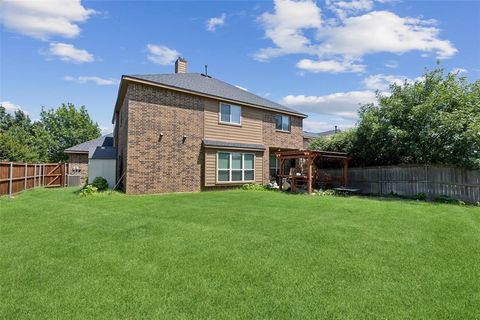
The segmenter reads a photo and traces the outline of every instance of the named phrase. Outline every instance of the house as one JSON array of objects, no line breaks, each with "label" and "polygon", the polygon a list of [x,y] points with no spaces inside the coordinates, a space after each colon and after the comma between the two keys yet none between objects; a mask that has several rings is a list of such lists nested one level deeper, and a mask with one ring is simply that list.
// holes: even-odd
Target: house
[{"label": "house", "polygon": [[270,172],[274,172],[278,166],[274,152],[280,150],[303,149],[303,119],[307,116],[299,112],[246,91],[205,74],[187,73],[187,61],[180,58],[175,63],[175,74],[126,75],[122,76],[113,116],[114,130],[114,145],[117,149],[117,180],[127,194],[138,194],[172,192],[188,192],[235,186],[253,182],[267,184],[271,178]]},{"label": "house", "polygon": [[338,126],[335,126],[334,130],[330,130],[316,133],[314,132],[303,131],[303,145],[305,149],[308,149],[308,146],[311,140],[314,139],[330,136],[340,132],[342,131],[336,127]]},{"label": "house", "polygon": [[98,138],[90,140],[80,144],[67,148],[64,152],[68,155],[69,169],[68,174],[80,176],[81,183],[84,184],[88,176],[89,158],[89,153],[94,150],[98,147],[113,147],[113,134],[108,134]]}]

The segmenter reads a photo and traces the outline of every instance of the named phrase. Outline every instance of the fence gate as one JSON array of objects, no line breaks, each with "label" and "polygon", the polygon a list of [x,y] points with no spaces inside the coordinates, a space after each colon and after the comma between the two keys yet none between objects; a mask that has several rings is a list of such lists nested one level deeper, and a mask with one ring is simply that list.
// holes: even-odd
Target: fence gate
[{"label": "fence gate", "polygon": [[60,187],[64,185],[63,181],[64,177],[65,174],[63,170],[64,168],[64,164],[60,163],[56,164],[46,164],[45,167],[45,175],[44,177],[45,181],[44,186],[47,187]]}]

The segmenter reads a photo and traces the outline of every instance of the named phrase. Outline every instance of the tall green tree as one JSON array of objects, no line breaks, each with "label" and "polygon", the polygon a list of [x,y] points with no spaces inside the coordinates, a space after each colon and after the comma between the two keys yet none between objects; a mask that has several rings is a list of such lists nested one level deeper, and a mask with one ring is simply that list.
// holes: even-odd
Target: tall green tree
[{"label": "tall green tree", "polygon": [[311,148],[345,151],[351,153],[358,163],[369,164],[430,163],[454,165],[471,168],[480,168],[480,81],[469,83],[457,73],[445,74],[442,68],[437,67],[434,71],[425,72],[423,80],[412,83],[406,82],[400,85],[395,84],[391,85],[389,95],[378,95],[378,105],[370,104],[362,106],[359,113],[359,121],[357,127],[349,133],[317,140],[311,143]]},{"label": "tall green tree", "polygon": [[40,162],[46,160],[45,159],[37,145],[32,122],[28,115],[20,110],[15,111],[13,115],[7,113],[5,108],[0,105],[0,161]]},{"label": "tall green tree", "polygon": [[58,109],[48,109],[42,108],[38,125],[35,129],[36,135],[41,146],[46,149],[47,157],[51,162],[67,161],[67,157],[64,152],[65,149],[80,143],[96,138],[100,136],[100,130],[98,124],[91,119],[84,105],[77,110],[73,104],[62,104]]}]

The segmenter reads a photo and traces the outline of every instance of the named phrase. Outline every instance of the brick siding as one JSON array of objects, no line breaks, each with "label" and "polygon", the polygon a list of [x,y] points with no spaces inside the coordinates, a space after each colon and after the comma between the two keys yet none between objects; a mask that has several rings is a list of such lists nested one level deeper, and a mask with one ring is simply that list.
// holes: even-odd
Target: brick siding
[{"label": "brick siding", "polygon": [[[172,91],[140,84],[130,84],[128,90],[128,109],[127,176],[125,188],[126,193],[134,194],[200,191],[202,186],[202,168],[204,162],[202,148],[204,99],[200,97],[189,94]],[[186,139],[182,139],[185,134]]]},{"label": "brick siding", "polygon": [[76,153],[69,153],[68,156],[69,167],[69,171],[68,174],[72,174],[79,175],[81,180],[81,184],[83,185],[86,181],[88,177],[88,154]]},{"label": "brick siding", "polygon": [[269,183],[269,161],[270,149],[303,149],[303,119],[299,117],[290,116],[290,132],[281,132],[275,129],[275,112],[271,112],[265,111],[263,125],[263,137],[264,143],[267,147],[264,154],[264,184]]}]

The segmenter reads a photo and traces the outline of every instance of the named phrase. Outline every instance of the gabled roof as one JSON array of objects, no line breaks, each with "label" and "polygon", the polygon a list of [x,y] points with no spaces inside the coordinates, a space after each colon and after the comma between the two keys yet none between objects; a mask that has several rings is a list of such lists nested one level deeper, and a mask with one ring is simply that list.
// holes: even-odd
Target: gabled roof
[{"label": "gabled roof", "polygon": [[[305,118],[307,115],[290,108],[264,98],[217,79],[197,73],[174,73],[172,74],[160,74],[138,75],[126,75],[122,76],[122,80],[139,81],[160,85],[175,90],[186,91],[194,94],[198,94],[210,97],[251,105],[257,107],[291,114]],[[117,99],[117,109],[120,102]]]},{"label": "gabled roof", "polygon": [[314,138],[318,138],[327,136],[335,134],[341,132],[340,128],[335,130],[330,130],[322,132],[317,132],[319,133],[304,131],[303,133],[303,137],[307,139]]},{"label": "gabled roof", "polygon": [[111,133],[92,140],[87,141],[83,143],[73,146],[64,150],[65,153],[84,153],[88,154],[91,150],[95,150],[96,147],[101,146],[113,146],[113,133]]}]

